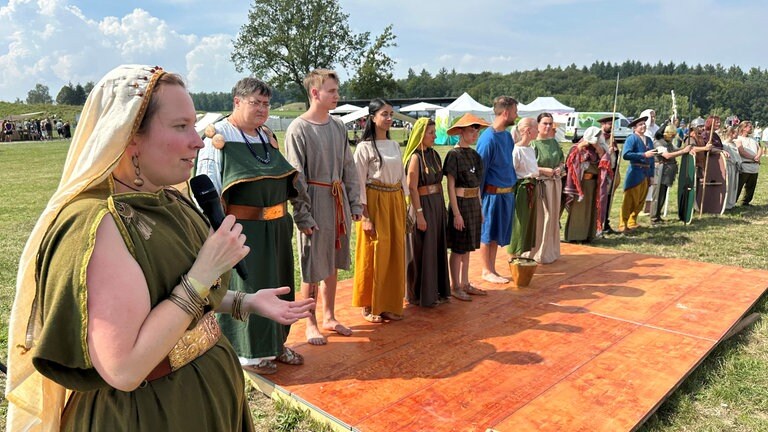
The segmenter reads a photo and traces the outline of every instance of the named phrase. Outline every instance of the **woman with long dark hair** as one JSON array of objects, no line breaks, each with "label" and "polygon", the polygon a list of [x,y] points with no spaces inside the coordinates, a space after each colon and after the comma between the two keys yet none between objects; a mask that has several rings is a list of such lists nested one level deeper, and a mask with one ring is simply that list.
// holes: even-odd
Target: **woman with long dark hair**
[{"label": "woman with long dark hair", "polygon": [[399,143],[390,139],[389,133],[394,113],[392,104],[377,97],[369,103],[369,114],[360,143],[355,150],[354,158],[360,179],[363,208],[363,220],[357,223],[356,240],[355,272],[353,292],[353,306],[362,307],[363,317],[370,322],[402,319],[405,278],[405,196],[408,191]]}]

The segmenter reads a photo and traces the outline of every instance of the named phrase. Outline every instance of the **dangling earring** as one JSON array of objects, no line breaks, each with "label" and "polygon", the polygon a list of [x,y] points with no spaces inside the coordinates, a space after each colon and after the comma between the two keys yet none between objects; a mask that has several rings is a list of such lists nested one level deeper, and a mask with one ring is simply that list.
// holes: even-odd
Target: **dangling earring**
[{"label": "dangling earring", "polygon": [[141,175],[141,171],[139,165],[138,157],[135,153],[131,159],[133,165],[135,169],[135,173],[136,177],[133,181],[133,184],[138,187],[140,187],[144,185],[144,180],[140,177]]}]

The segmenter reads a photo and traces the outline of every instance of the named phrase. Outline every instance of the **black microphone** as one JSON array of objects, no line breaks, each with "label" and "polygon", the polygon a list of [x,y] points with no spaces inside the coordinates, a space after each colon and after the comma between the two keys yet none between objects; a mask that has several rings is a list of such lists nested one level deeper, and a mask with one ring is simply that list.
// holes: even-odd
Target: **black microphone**
[{"label": "black microphone", "polygon": [[[196,201],[209,221],[214,230],[218,230],[225,217],[219,195],[209,177],[203,173],[190,179],[190,185]],[[243,280],[248,279],[248,273],[245,264],[245,257],[241,261],[236,264],[234,268]]]}]

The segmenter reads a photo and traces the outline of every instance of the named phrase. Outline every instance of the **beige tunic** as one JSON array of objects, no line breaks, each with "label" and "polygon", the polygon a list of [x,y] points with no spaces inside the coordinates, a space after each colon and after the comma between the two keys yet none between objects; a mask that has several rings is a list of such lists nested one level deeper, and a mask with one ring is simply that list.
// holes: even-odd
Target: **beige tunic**
[{"label": "beige tunic", "polygon": [[[347,142],[346,126],[339,119],[331,117],[327,123],[315,124],[301,118],[295,119],[286,130],[285,145],[286,157],[304,179],[297,184],[307,184],[306,189],[301,187],[297,198],[291,200],[293,206],[295,223],[299,229],[316,226],[320,229],[308,237],[299,230],[296,237],[301,260],[302,280],[306,283],[320,282],[335,273],[336,269],[347,269],[350,265],[349,235],[351,227],[351,214],[362,214],[360,186],[351,151]],[[340,180],[343,184],[343,196],[341,197],[346,231],[339,238],[341,247],[336,250],[336,202],[330,187],[312,184],[313,181],[329,184]]]}]

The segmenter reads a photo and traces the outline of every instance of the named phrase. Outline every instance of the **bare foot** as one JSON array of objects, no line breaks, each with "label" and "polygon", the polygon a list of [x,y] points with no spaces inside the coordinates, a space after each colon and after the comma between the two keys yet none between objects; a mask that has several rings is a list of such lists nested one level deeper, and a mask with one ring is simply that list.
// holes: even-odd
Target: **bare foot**
[{"label": "bare foot", "polygon": [[336,332],[338,334],[344,336],[352,336],[352,330],[344,326],[334,319],[329,321],[325,321],[324,326],[323,324],[323,329]]},{"label": "bare foot", "polygon": [[308,323],[305,334],[307,338],[308,343],[312,345],[326,345],[327,341],[326,337],[322,334],[316,326],[312,326]]},{"label": "bare foot", "polygon": [[482,275],[483,280],[493,283],[502,284],[508,283],[510,281],[509,280],[494,273],[486,273]]}]

